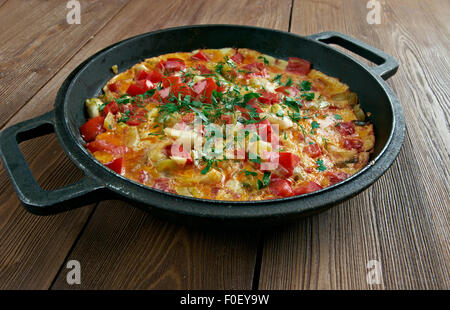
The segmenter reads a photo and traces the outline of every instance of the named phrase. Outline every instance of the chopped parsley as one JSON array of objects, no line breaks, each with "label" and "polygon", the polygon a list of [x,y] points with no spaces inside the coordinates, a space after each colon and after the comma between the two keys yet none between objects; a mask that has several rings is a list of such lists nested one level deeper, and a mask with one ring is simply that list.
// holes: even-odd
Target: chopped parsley
[{"label": "chopped parsley", "polygon": [[264,57],[263,56],[259,56],[258,59],[262,59],[265,65],[269,65],[269,61]]},{"label": "chopped parsley", "polygon": [[322,159],[318,158],[320,159],[317,159],[316,164],[318,165],[317,170],[319,171],[323,171],[327,170],[327,168],[324,164]]},{"label": "chopped parsley", "polygon": [[262,189],[270,185],[270,180],[271,172],[266,172],[268,171],[264,172],[263,180],[262,181],[258,179],[257,184],[257,190]]},{"label": "chopped parsley", "polygon": [[273,79],[272,82],[277,82],[275,83],[281,84],[281,80],[282,76],[281,74],[277,74]]},{"label": "chopped parsley", "polygon": [[299,84],[301,91],[310,91],[311,89],[311,82],[305,80],[303,81]]},{"label": "chopped parsley", "polygon": [[310,101],[314,99],[315,97],[315,93],[303,93],[305,94],[301,94],[301,98],[302,96],[305,100]]}]

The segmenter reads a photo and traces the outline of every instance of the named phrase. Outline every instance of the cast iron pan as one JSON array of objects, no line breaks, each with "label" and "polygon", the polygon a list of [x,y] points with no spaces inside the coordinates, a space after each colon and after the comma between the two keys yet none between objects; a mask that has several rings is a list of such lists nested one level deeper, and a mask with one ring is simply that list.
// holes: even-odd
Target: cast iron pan
[{"label": "cast iron pan", "polygon": [[[377,180],[390,166],[398,154],[404,139],[405,126],[403,112],[396,96],[384,81],[397,71],[398,63],[390,56],[364,43],[337,32],[326,32],[304,37],[280,31],[254,27],[227,25],[200,25],[174,28],[143,34],[117,43],[93,55],[76,68],[62,84],[55,101],[54,110],[38,117],[7,128],[0,135],[0,154],[19,198],[28,212],[41,215],[53,214],[85,205],[92,202],[107,199],[124,199],[147,211],[170,217],[184,223],[246,225],[267,225],[280,223],[321,211],[359,193]],[[232,202],[205,200],[172,194],[149,188],[116,174],[95,160],[84,147],[78,128],[86,121],[84,99],[100,95],[102,86],[113,76],[110,68],[116,64],[122,71],[147,58],[171,52],[184,51],[188,52],[199,48],[220,48],[224,47],[250,48],[280,58],[286,59],[291,56],[301,57],[310,61],[314,68],[341,80],[357,93],[364,112],[372,112],[371,121],[375,127],[376,142],[370,165],[347,180],[319,191],[298,197],[261,201]],[[46,134],[54,131],[62,147],[71,160],[85,173],[80,181],[59,189],[48,191],[41,189],[34,178],[18,146],[20,142]],[[360,63],[352,57],[327,45],[331,43],[339,45],[375,63],[373,68]]]}]

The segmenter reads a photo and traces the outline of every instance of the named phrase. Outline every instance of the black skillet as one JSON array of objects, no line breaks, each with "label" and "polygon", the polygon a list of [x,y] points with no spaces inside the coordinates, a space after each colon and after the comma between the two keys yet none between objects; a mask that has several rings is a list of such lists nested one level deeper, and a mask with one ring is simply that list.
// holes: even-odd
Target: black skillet
[{"label": "black skillet", "polygon": [[[253,27],[228,25],[201,25],[166,29],[143,34],[117,43],[88,58],[71,73],[61,86],[52,111],[32,119],[7,128],[0,135],[0,154],[19,198],[28,212],[41,215],[54,214],[85,205],[92,202],[107,199],[124,199],[147,211],[164,215],[184,223],[247,225],[264,225],[280,223],[324,210],[357,194],[375,182],[391,165],[398,154],[404,139],[405,126],[403,113],[397,98],[384,80],[395,74],[399,66],[395,59],[379,50],[343,34],[335,32],[326,32],[304,37],[276,30]],[[303,196],[263,201],[236,202],[204,200],[167,193],[147,187],[118,175],[95,160],[84,148],[79,128],[86,120],[84,101],[101,93],[102,86],[112,77],[111,67],[117,64],[120,70],[125,70],[143,59],[171,52],[188,51],[203,48],[220,48],[225,47],[250,48],[278,58],[299,57],[309,60],[315,68],[348,84],[352,90],[357,93],[363,110],[372,114],[370,119],[375,128],[376,142],[370,165],[350,178],[333,186]],[[46,134],[54,131],[67,156],[85,173],[80,181],[59,189],[48,191],[41,189],[34,178],[18,146],[20,142]],[[375,63],[374,68],[362,64],[352,57],[327,44],[337,44]]]}]

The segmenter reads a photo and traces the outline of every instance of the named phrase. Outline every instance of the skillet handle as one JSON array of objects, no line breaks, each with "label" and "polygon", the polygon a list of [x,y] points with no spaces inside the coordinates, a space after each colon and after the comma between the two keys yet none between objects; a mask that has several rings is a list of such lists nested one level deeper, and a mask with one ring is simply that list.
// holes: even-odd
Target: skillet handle
[{"label": "skillet handle", "polygon": [[380,76],[385,80],[386,80],[395,74],[399,66],[398,62],[391,56],[378,49],[358,40],[341,33],[332,31],[328,32],[324,32],[308,36],[308,38],[328,44],[336,44],[349,50],[357,54],[378,65],[377,67],[372,67],[362,64],[370,71],[376,75]]},{"label": "skillet handle", "polygon": [[95,197],[90,197],[95,191],[104,187],[97,179],[90,175],[86,175],[79,181],[64,187],[54,190],[47,191],[42,189],[36,181],[19,147],[19,143],[28,140],[53,132],[54,124],[54,113],[51,111],[47,113],[30,120],[25,121],[12,126],[0,133],[0,154],[3,160],[4,166],[10,178],[20,200],[28,211],[35,214],[44,215],[52,214],[75,208],[90,202]]}]

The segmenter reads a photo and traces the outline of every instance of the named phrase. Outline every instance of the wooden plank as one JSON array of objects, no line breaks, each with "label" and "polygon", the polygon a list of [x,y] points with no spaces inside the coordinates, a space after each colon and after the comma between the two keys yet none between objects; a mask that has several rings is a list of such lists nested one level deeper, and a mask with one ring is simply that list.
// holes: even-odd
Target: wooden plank
[{"label": "wooden plank", "polygon": [[[22,207],[2,166],[0,172],[0,231],[2,236],[0,240],[0,289],[47,289],[50,285],[93,209],[93,205],[56,216],[41,217],[29,214]],[[50,135],[20,144],[22,151],[40,185],[45,189],[53,189],[73,182],[81,178],[81,173],[65,156],[54,135]],[[59,28],[67,36],[66,26],[53,26],[53,32],[47,34],[47,40],[33,40],[32,36],[35,32],[23,34],[23,41],[11,39],[1,46],[4,51],[11,53],[20,48],[24,56],[23,63],[32,68],[39,59],[52,59],[52,54],[49,50],[49,46],[55,46],[57,41],[63,41],[54,30]],[[63,71],[63,75],[56,76],[56,81],[48,87],[44,87],[30,102],[32,109],[25,108],[13,116],[14,120],[7,123],[6,126],[34,117],[50,110],[56,93],[57,87],[69,72]],[[59,11],[50,11],[55,2],[40,2],[32,7],[47,20],[41,24],[44,28],[53,23],[60,24],[59,12],[65,18],[65,6],[59,7]],[[8,14],[14,15],[26,3],[32,6],[31,2],[11,1],[0,8],[0,16],[8,15],[2,9],[9,8]],[[113,14],[119,10],[124,1],[113,1],[104,7],[104,13],[109,13],[108,18],[113,18]],[[24,30],[28,26],[44,33],[46,29],[41,29],[35,24],[31,27],[23,18],[13,24],[16,28]],[[35,86],[20,90],[23,95],[23,103],[34,94],[34,90],[40,88]],[[2,103],[2,118],[7,120],[6,114],[14,111],[13,107]],[[95,32],[95,25],[102,27],[102,23],[87,23],[85,30]],[[88,16],[92,17],[94,6],[90,4],[85,8]],[[66,60],[62,54],[55,57],[62,66]],[[78,41],[79,46],[69,52],[74,53],[86,41]],[[53,71],[59,69],[57,62],[52,64]],[[81,30],[71,30],[75,33],[85,33]],[[66,52],[65,57],[72,55]],[[25,72],[22,67],[20,74]]]},{"label": "wooden plank", "polygon": [[[102,202],[73,251],[67,259],[82,258],[83,279],[81,288],[131,287],[176,288],[251,288],[256,257],[256,250],[259,234],[217,233],[200,232],[160,221],[140,211],[129,208],[125,203],[117,202]],[[282,3],[270,1],[249,2],[239,1],[218,1],[213,3],[205,1],[175,1],[168,4],[164,1],[154,2],[150,8],[147,1],[135,1],[123,9],[94,39],[90,41],[34,96],[23,110],[8,122],[8,126],[50,110],[58,88],[62,81],[76,66],[93,53],[121,39],[160,28],[199,23],[225,23],[248,24],[287,30],[289,21],[289,9],[291,1],[287,0]],[[164,251],[162,247],[145,244],[145,238],[134,238],[127,234],[131,229],[133,234],[144,235],[153,240],[167,231],[171,232],[170,237],[166,244],[176,244],[167,255],[152,257],[153,253]],[[101,240],[111,240],[100,247],[91,248],[93,242],[98,239],[97,232],[105,225],[102,220],[105,216],[111,218],[113,230]],[[53,288],[72,288],[65,283],[66,269],[62,268]],[[146,274],[146,266],[156,263],[160,265],[154,266],[154,273]],[[184,268],[186,257],[192,257],[188,271]],[[135,228],[126,223],[147,223]],[[113,232],[117,229],[124,229],[124,233],[118,236]],[[95,262],[101,262],[106,259],[112,263],[104,266]],[[32,222],[27,229],[32,232],[37,224]],[[116,255],[110,257],[111,248],[118,250]],[[129,256],[122,246],[129,249],[134,256]],[[77,171],[68,169],[67,174],[72,175]],[[117,271],[121,278],[112,276]],[[45,256],[36,249],[36,255]]]},{"label": "wooden plank", "polygon": [[89,222],[85,231],[68,259],[74,259],[80,261],[82,272],[82,285],[68,285],[66,281],[67,270],[62,269],[53,288],[57,289],[225,289],[248,289],[251,284],[256,253],[255,249],[257,240],[254,233],[224,232],[207,232],[169,223],[119,201],[102,202]]},{"label": "wooden plank", "polygon": [[[448,11],[450,5],[445,1],[433,1],[433,6],[429,7],[420,1],[382,1],[382,24],[370,26],[366,21],[367,10],[365,1],[327,1],[307,2],[294,1],[292,31],[301,34],[309,34],[331,30],[343,32],[381,49],[397,58],[401,65],[399,72],[389,81],[404,107],[408,130],[406,140],[398,159],[390,170],[365,192],[325,213],[311,218],[276,233],[267,235],[263,255],[259,289],[379,289],[448,289],[450,285],[449,277],[448,216],[449,195],[448,182],[448,131],[448,106],[446,97],[450,86],[440,77],[448,75],[448,50],[442,37],[448,37],[448,23],[443,18],[434,18],[438,10]],[[379,285],[368,285],[366,281],[368,260],[380,260],[383,273],[383,283]]]},{"label": "wooden plank", "polygon": [[0,7],[0,39],[3,43],[0,47],[0,94],[2,109],[0,116],[0,126],[4,125],[6,121],[20,109],[77,51],[123,7],[127,0],[100,1],[83,1],[81,7],[81,24],[69,25],[66,20],[66,15],[69,11],[66,7],[67,1],[49,1],[31,0],[29,1],[9,1]]},{"label": "wooden plank", "polygon": [[[51,284],[61,265],[72,246],[87,219],[93,210],[93,205],[58,215],[45,217],[33,215],[25,211],[18,200],[10,181],[3,167],[0,172],[0,289],[47,289]],[[62,153],[54,135],[49,135],[30,141],[24,142],[21,147],[37,180],[44,189],[50,189],[72,183],[81,177],[81,173],[74,166]]]}]

